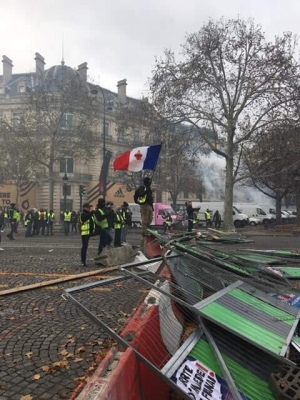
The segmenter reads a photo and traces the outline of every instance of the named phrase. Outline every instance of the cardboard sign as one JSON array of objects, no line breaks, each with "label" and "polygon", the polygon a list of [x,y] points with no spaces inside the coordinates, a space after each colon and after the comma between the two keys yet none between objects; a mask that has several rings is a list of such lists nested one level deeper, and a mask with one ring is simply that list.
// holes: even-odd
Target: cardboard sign
[{"label": "cardboard sign", "polygon": [[[192,399],[197,400],[234,400],[230,392],[226,381],[199,361],[190,356],[188,356],[181,366],[176,372],[171,379],[175,382],[178,387]],[[250,399],[241,393],[241,397],[245,400],[249,400]]]}]

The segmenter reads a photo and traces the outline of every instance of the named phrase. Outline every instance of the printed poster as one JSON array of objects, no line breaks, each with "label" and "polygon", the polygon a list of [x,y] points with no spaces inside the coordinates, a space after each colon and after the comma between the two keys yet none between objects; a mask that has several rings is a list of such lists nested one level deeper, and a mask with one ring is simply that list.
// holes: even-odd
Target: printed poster
[{"label": "printed poster", "polygon": [[275,297],[275,298],[284,302],[296,308],[300,308],[300,296],[296,294],[291,293],[289,294],[282,294],[273,296]]},{"label": "printed poster", "polygon": [[[176,385],[192,399],[197,400],[233,400],[233,397],[230,392],[226,381],[212,371],[201,362],[190,356],[188,356],[182,365],[175,373],[171,379]],[[250,400],[244,394],[240,393],[243,400]]]}]

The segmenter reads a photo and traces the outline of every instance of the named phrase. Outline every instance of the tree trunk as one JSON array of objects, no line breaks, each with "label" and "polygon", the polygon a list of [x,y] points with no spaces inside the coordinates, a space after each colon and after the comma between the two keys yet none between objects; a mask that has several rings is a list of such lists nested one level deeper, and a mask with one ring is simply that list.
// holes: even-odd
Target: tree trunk
[{"label": "tree trunk", "polygon": [[296,202],[297,218],[297,225],[300,225],[300,187],[299,182],[297,182],[296,191]]},{"label": "tree trunk", "polygon": [[54,183],[53,174],[54,173],[50,172],[49,181],[49,210],[53,210],[54,206]]},{"label": "tree trunk", "polygon": [[177,205],[177,200],[178,194],[175,194],[170,192],[170,193],[172,200],[172,205],[173,207]]},{"label": "tree trunk", "polygon": [[225,231],[229,231],[233,230],[234,226],[233,221],[233,185],[234,187],[233,170],[234,165],[233,158],[233,153],[231,149],[228,152],[228,157],[226,160],[226,174],[225,189],[224,212],[224,227]]},{"label": "tree trunk", "polygon": [[279,224],[280,224],[282,220],[281,217],[281,208],[282,200],[281,196],[277,194],[276,197],[276,223]]},{"label": "tree trunk", "polygon": [[52,142],[50,149],[49,169],[49,210],[53,210],[54,202],[54,178],[53,174],[54,164],[54,145]]}]

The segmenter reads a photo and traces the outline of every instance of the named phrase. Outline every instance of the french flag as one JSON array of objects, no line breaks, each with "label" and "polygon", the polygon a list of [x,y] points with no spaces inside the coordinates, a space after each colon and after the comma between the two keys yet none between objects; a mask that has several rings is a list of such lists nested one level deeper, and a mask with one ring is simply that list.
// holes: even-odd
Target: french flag
[{"label": "french flag", "polygon": [[145,146],[136,148],[132,150],[127,151],[115,159],[114,164],[114,170],[124,170],[128,171],[137,172],[144,170],[154,170],[157,164],[162,144],[157,145]]}]

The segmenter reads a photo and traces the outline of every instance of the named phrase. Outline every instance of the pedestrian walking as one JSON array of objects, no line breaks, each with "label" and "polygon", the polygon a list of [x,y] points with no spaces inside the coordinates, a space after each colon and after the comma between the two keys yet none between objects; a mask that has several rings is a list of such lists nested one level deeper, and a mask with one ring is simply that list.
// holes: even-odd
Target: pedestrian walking
[{"label": "pedestrian walking", "polygon": [[75,210],[74,212],[73,210],[71,218],[71,232],[75,232],[75,233],[79,232],[77,230],[78,219],[78,215]]},{"label": "pedestrian walking", "polygon": [[126,244],[127,240],[127,236],[129,228],[130,227],[132,226],[132,213],[127,202],[123,202],[123,205],[122,205],[120,210],[123,221],[124,221],[123,226],[121,232],[121,244]]},{"label": "pedestrian walking", "polygon": [[47,216],[47,235],[53,235],[53,227],[55,219],[55,215],[53,211],[54,210],[50,210]]},{"label": "pedestrian walking", "polygon": [[213,216],[213,220],[215,227],[215,229],[219,229],[221,225],[221,215],[217,209]]},{"label": "pedestrian walking", "polygon": [[147,229],[149,228],[153,218],[153,202],[154,202],[152,189],[151,188],[151,184],[152,182],[150,177],[146,177],[143,181],[143,185],[138,188],[135,193],[134,198],[135,202],[140,205],[141,218],[142,222],[142,235],[145,236],[147,235]]},{"label": "pedestrian walking", "polygon": [[79,225],[80,233],[82,241],[81,254],[81,264],[83,267],[87,266],[86,262],[88,246],[90,238],[94,231],[94,221],[93,214],[91,211],[91,207],[92,207],[89,203],[85,203],[84,205],[83,203],[83,210],[80,215],[79,220]]},{"label": "pedestrian walking", "polygon": [[71,220],[72,214],[67,208],[63,214],[64,228],[65,236],[68,236],[70,231]]},{"label": "pedestrian walking", "polygon": [[110,234],[110,228],[108,220],[108,215],[112,215],[112,211],[113,211],[111,208],[107,209],[106,204],[104,199],[99,199],[94,213],[94,217],[95,223],[100,229],[100,236],[98,250],[98,255],[100,255],[104,248],[111,245],[112,239],[111,235]]}]

